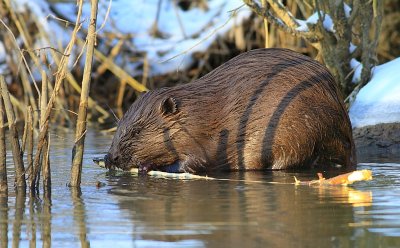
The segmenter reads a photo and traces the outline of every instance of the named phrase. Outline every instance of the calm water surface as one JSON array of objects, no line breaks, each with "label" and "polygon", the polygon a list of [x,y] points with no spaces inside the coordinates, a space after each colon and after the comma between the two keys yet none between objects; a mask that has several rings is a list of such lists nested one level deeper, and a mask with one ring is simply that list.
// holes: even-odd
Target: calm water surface
[{"label": "calm water surface", "polygon": [[[297,247],[400,247],[400,159],[386,158],[365,158],[358,168],[373,170],[374,180],[367,182],[360,182],[350,187],[332,187],[318,188],[285,184],[271,184],[270,182],[292,183],[294,175],[303,180],[315,179],[315,172],[255,172],[222,174],[215,177],[228,180],[183,180],[148,177],[139,177],[125,173],[110,173],[93,164],[92,159],[105,152],[111,141],[111,136],[89,131],[87,138],[81,192],[73,191],[64,185],[69,181],[72,140],[72,135],[64,132],[54,132],[51,136],[51,163],[53,184],[51,199],[42,197],[33,199],[17,193],[11,188],[8,198],[0,196],[0,247],[14,246],[93,247]],[[12,172],[12,158],[8,157],[9,173]],[[98,182],[104,183],[103,187],[96,187]],[[14,181],[10,176],[9,185]]]}]

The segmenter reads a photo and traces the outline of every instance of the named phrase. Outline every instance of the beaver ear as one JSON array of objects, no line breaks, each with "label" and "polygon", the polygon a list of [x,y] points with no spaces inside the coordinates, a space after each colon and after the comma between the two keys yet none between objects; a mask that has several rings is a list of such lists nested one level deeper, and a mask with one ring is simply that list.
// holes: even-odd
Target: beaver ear
[{"label": "beaver ear", "polygon": [[174,114],[178,111],[176,99],[172,97],[167,97],[169,98],[164,99],[161,104],[160,109],[161,109],[161,113],[165,115],[168,114]]}]

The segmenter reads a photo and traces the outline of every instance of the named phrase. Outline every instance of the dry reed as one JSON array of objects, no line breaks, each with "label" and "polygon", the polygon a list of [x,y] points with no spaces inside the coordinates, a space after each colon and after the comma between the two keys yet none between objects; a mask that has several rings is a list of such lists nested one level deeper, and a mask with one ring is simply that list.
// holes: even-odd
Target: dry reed
[{"label": "dry reed", "polygon": [[80,186],[81,181],[82,163],[83,157],[85,136],[86,132],[87,112],[88,102],[90,87],[93,58],[94,47],[96,39],[96,25],[98,4],[98,0],[91,0],[91,11],[90,22],[88,30],[87,39],[87,47],[85,64],[82,85],[81,95],[78,114],[74,148],[73,149],[73,155],[71,173],[71,177],[69,185],[73,187],[77,187]]},{"label": "dry reed", "polygon": [[4,77],[0,74],[0,81],[1,93],[3,100],[6,112],[8,123],[10,134],[10,139],[13,156],[14,161],[15,173],[15,185],[18,191],[23,191],[24,193],[26,189],[25,172],[23,162],[21,146],[20,146],[18,133],[16,125],[14,111],[11,102],[8,89]]}]

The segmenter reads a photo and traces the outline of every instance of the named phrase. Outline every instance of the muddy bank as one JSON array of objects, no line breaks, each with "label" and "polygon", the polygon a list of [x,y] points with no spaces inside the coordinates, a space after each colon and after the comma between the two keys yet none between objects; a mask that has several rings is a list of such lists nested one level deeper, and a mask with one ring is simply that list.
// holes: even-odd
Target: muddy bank
[{"label": "muddy bank", "polygon": [[385,155],[396,158],[400,159],[400,123],[384,123],[382,124],[362,127],[353,129],[353,136],[355,140],[359,162],[363,162],[364,158],[376,155]]}]

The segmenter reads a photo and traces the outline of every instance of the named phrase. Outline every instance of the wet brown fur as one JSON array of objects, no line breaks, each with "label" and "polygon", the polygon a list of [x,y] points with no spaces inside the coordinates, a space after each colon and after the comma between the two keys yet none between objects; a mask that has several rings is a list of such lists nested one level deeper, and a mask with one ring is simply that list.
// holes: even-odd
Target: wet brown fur
[{"label": "wet brown fur", "polygon": [[178,163],[180,170],[192,172],[218,170],[284,169],[331,163],[340,164],[347,167],[355,167],[356,161],[351,125],[334,79],[325,67],[308,57],[286,49],[259,49],[244,53],[230,60],[203,77],[193,82],[169,88],[156,89],[141,96],[124,115],[119,124],[105,164],[126,169],[136,166],[149,165],[154,169]]}]

